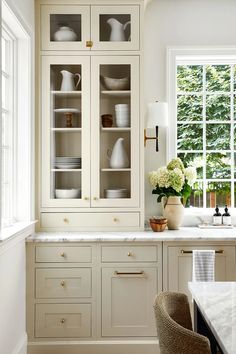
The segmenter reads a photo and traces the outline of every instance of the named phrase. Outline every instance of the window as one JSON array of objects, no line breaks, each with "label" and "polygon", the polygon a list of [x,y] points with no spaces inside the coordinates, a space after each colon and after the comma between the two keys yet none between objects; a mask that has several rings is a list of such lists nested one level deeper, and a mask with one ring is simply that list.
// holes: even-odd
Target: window
[{"label": "window", "polygon": [[14,90],[15,86],[14,59],[14,43],[15,39],[13,35],[3,22],[2,29],[2,78],[1,76],[2,84],[2,112],[1,129],[2,133],[1,144],[1,157],[2,167],[1,171],[2,179],[1,177],[2,189],[1,187],[2,199],[1,207],[2,213],[2,227],[7,226],[14,221],[14,184],[14,177],[16,174],[14,163],[15,152],[14,154],[15,145],[14,140],[15,133]]},{"label": "window", "polygon": [[[20,17],[13,12],[4,0],[2,2],[2,17],[1,26],[2,30],[1,45],[1,57],[2,61],[1,66],[2,95],[1,108],[0,137],[1,154],[0,155],[0,182],[1,186],[0,195],[0,218],[1,228],[5,228],[19,222],[32,220],[33,216],[32,207],[33,203],[32,198],[32,167],[33,147],[32,143],[33,121],[33,115],[32,98],[33,98],[31,65],[32,59],[30,32]],[[0,231],[0,238],[5,236]]]},{"label": "window", "polygon": [[177,56],[171,61],[173,66],[169,80],[175,80],[174,88],[170,89],[170,105],[172,105],[172,119],[175,123],[171,133],[170,142],[174,140],[174,146],[171,147],[171,155],[180,157],[185,165],[191,165],[197,168],[198,179],[195,185],[188,205],[194,207],[215,208],[216,203],[220,206],[227,205],[234,209],[236,202],[235,198],[236,182],[236,57],[230,56],[209,55]]}]

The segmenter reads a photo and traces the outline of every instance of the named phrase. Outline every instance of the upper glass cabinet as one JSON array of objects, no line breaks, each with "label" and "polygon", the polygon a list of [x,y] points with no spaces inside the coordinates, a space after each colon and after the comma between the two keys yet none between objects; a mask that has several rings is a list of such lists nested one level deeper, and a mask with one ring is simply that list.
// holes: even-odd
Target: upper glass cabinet
[{"label": "upper glass cabinet", "polygon": [[90,37],[90,6],[64,5],[41,5],[41,46],[42,50],[89,50],[90,48],[86,46],[86,41],[88,41]]},{"label": "upper glass cabinet", "polygon": [[97,50],[139,50],[139,6],[91,6],[91,39],[93,43],[92,49]]},{"label": "upper glass cabinet", "polygon": [[57,5],[41,5],[41,49],[44,50],[139,50],[139,6],[95,6]]}]

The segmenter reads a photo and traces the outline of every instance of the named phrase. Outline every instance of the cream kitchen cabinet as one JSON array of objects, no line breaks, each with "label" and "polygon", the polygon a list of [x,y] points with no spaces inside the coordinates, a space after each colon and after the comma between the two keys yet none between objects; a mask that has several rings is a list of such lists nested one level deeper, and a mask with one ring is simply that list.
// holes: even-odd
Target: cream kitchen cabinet
[{"label": "cream kitchen cabinet", "polygon": [[[37,57],[37,75],[39,86],[36,98],[38,110],[37,129],[38,134],[37,167],[37,212],[39,221],[38,230],[48,231],[67,230],[73,231],[82,230],[139,230],[143,228],[144,221],[143,164],[143,137],[142,76],[142,43],[140,34],[142,30],[143,1],[87,1],[74,0],[67,5],[63,0],[53,1],[38,0],[36,8],[37,18]],[[112,116],[112,126],[104,124],[102,116]],[[119,87],[113,85],[124,81],[126,85]],[[124,162],[115,163],[117,157]],[[117,113],[118,109],[126,111]]]},{"label": "cream kitchen cabinet", "polygon": [[156,332],[155,322],[152,305],[154,298],[161,286],[161,253],[160,245],[142,246],[102,246],[102,275],[102,337],[142,337],[155,336]]},{"label": "cream kitchen cabinet", "polygon": [[26,251],[27,255],[27,320],[28,354],[59,353],[85,353],[92,354],[100,352],[106,354],[110,354],[112,350],[121,353],[125,351],[131,354],[140,354],[144,352],[148,354],[156,354],[157,347],[156,330],[153,309],[154,296],[162,289],[162,243],[158,243],[102,242],[28,242]]},{"label": "cream kitchen cabinet", "polygon": [[[42,173],[41,206],[44,212],[41,216],[41,226],[48,227],[44,221],[45,212],[51,212],[53,208],[60,208],[64,211],[73,208],[84,208],[84,211],[105,208],[135,208],[138,212],[140,204],[139,190],[140,165],[136,142],[139,142],[139,110],[138,106],[139,98],[139,58],[135,56],[110,56],[102,57],[98,56],[91,58],[87,56],[42,56],[42,131],[41,141],[42,151]],[[130,105],[130,123],[128,127],[117,127],[114,122],[114,127],[104,128],[101,123],[101,115],[110,113],[115,117],[115,107],[118,103]],[[109,164],[108,151],[112,149],[118,139],[122,138],[129,162],[129,166],[122,168],[112,168]],[[130,81],[130,90],[112,91],[103,88],[100,77],[113,75],[127,76]],[[86,227],[86,225],[97,227],[96,216],[91,215],[88,221],[85,214],[83,220],[74,224],[69,222],[73,217],[72,213],[70,217],[63,217],[64,222],[62,227]],[[65,91],[60,89],[63,75],[73,75],[79,82],[77,90]],[[120,198],[110,198],[106,197],[106,191],[119,188],[127,193]],[[63,198],[57,194],[65,189],[77,191],[77,196]],[[128,226],[119,222],[119,217],[114,216],[117,222],[109,223],[105,222],[104,226]],[[139,227],[139,215],[136,223],[132,223],[132,213],[130,216],[130,227]],[[103,220],[102,213],[98,220]],[[48,213],[49,220],[52,214]],[[57,226],[61,225],[58,219]],[[103,219],[108,221],[110,217]]]},{"label": "cream kitchen cabinet", "polygon": [[44,338],[60,338],[60,340],[71,338],[91,338],[94,330],[94,314],[93,310],[96,296],[95,289],[95,277],[94,270],[95,246],[90,244],[84,245],[75,244],[77,245],[50,243],[45,244],[44,243],[27,245],[27,330],[29,341]]},{"label": "cream kitchen cabinet", "polygon": [[40,33],[41,41],[41,50],[45,51],[62,51],[67,50],[71,51],[86,50],[140,50],[140,4],[125,4],[125,7],[120,3],[112,4],[103,0],[99,5],[98,2],[85,1],[81,4],[80,2],[71,2],[67,4],[63,1],[50,2],[46,1],[40,1],[39,10],[39,21],[41,29]]},{"label": "cream kitchen cabinet", "polygon": [[163,247],[163,284],[164,290],[181,292],[186,293],[190,299],[192,298],[188,289],[188,282],[192,280],[192,250],[197,249],[215,250],[216,254],[215,265],[215,281],[236,281],[236,261],[235,246],[226,243],[228,242],[217,243],[205,242],[190,243],[192,242],[175,243],[170,243],[164,242]]}]

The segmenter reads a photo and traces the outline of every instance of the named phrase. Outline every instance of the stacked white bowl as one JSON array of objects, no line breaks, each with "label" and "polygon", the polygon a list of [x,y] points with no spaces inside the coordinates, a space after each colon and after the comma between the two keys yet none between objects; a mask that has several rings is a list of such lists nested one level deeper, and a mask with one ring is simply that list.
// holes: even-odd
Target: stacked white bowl
[{"label": "stacked white bowl", "polygon": [[130,105],[128,104],[116,104],[115,107],[116,125],[118,127],[129,127],[130,125]]}]

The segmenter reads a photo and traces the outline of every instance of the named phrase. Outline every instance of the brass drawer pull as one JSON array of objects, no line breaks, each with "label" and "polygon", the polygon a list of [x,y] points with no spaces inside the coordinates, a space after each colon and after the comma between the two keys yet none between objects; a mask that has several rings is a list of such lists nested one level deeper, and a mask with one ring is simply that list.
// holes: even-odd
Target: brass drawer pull
[{"label": "brass drawer pull", "polygon": [[65,285],[65,281],[63,279],[60,284],[63,288]]},{"label": "brass drawer pull", "polygon": [[117,275],[143,275],[144,273],[144,271],[130,272],[123,272],[115,271],[114,274]]},{"label": "brass drawer pull", "polygon": [[64,217],[63,222],[68,224],[69,222],[69,221],[66,217],[65,219]]},{"label": "brass drawer pull", "polygon": [[131,252],[128,252],[127,255],[129,257],[133,256]]},{"label": "brass drawer pull", "polygon": [[89,200],[89,197],[84,197],[84,200],[87,201]]},{"label": "brass drawer pull", "polygon": [[65,319],[63,317],[61,320],[60,318],[60,323],[63,324],[65,323]]},{"label": "brass drawer pull", "polygon": [[65,258],[65,254],[66,253],[62,252],[60,254],[61,257]]},{"label": "brass drawer pull", "polygon": [[97,201],[98,199],[98,197],[94,197],[93,200]]},{"label": "brass drawer pull", "polygon": [[113,218],[114,223],[115,222],[118,222],[119,220],[119,219],[115,217],[116,218]]},{"label": "brass drawer pull", "polygon": [[[182,248],[181,253],[182,254],[191,254],[194,252],[191,250],[183,250]],[[219,249],[221,250],[216,250],[215,253],[218,254],[223,254],[224,252],[224,250],[223,250]]]}]

